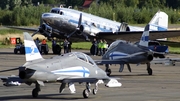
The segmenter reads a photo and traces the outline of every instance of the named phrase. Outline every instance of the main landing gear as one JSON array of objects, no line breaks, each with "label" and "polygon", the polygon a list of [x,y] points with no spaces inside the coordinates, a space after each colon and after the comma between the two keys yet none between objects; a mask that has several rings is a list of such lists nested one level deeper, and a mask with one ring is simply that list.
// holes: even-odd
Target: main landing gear
[{"label": "main landing gear", "polygon": [[37,98],[38,96],[38,94],[40,90],[40,86],[37,82],[35,85],[36,87],[32,90],[32,94],[33,98]]},{"label": "main landing gear", "polygon": [[153,72],[151,68],[150,67],[150,63],[147,63],[147,70],[149,75],[152,75]]},{"label": "main landing gear", "polygon": [[[89,97],[89,93],[91,93],[90,84],[91,83],[86,83],[86,89],[84,89],[83,94],[83,95],[84,98],[88,98]],[[92,93],[95,95],[97,94],[98,88],[98,83],[95,83],[95,88],[94,88]]]},{"label": "main landing gear", "polygon": [[109,64],[105,64],[106,69],[105,70],[105,71],[108,77],[109,75],[110,77],[111,71],[110,67],[109,69]]}]

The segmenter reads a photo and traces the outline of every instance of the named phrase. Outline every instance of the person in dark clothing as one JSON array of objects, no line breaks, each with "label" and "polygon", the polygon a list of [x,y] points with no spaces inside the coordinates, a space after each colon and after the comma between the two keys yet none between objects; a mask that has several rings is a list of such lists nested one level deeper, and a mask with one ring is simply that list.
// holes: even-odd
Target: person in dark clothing
[{"label": "person in dark clothing", "polygon": [[56,41],[53,37],[52,42],[52,50],[54,54],[56,49],[56,47],[55,49],[56,45]]},{"label": "person in dark clothing", "polygon": [[63,43],[64,49],[64,53],[68,53],[69,52],[68,49],[68,45],[69,43],[67,39],[65,39]]},{"label": "person in dark clothing", "polygon": [[69,38],[68,40],[69,44],[68,45],[68,52],[72,52],[71,51],[72,40],[71,42]]},{"label": "person in dark clothing", "polygon": [[92,55],[97,55],[97,49],[98,43],[95,37],[94,40],[92,42],[91,50],[90,51]]}]

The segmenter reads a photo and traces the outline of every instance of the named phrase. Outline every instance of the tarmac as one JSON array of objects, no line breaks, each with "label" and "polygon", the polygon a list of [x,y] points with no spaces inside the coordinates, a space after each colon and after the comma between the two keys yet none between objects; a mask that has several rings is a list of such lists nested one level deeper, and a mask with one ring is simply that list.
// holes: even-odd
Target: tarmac
[{"label": "tarmac", "polygon": [[[88,99],[84,99],[82,95],[83,90],[85,89],[85,85],[83,84],[75,84],[76,86],[76,93],[72,95],[67,87],[64,92],[61,94],[59,94],[59,89],[60,83],[48,83],[43,87],[41,87],[41,91],[39,94],[38,98],[34,99],[31,94],[35,86],[33,84],[30,86],[23,84],[19,86],[7,87],[3,86],[3,82],[0,82],[0,101],[55,101],[59,100],[64,101],[116,101],[180,101],[180,63],[176,63],[176,65],[174,66],[167,66],[160,64],[152,64],[151,67],[153,70],[153,75],[149,76],[146,70],[146,65],[142,64],[143,65],[131,65],[132,70],[131,74],[126,67],[122,73],[118,73],[119,65],[112,65],[111,67],[112,73],[111,77],[114,77],[121,78],[117,80],[122,83],[122,87],[116,88],[108,88],[104,86],[104,84],[99,85],[99,89],[97,93],[97,95],[90,94],[89,98]],[[11,69],[18,67],[24,64],[25,62],[25,57],[24,55],[16,54],[13,53],[13,49],[9,48],[11,49],[0,49],[0,70]],[[18,75],[18,70],[16,71],[12,71],[0,73],[0,76],[3,76]],[[49,58],[54,56],[56,55],[50,54],[46,55],[43,55],[44,58]],[[97,60],[101,58],[100,56],[90,56],[94,59]],[[180,55],[170,55],[172,54],[168,55],[171,57],[180,58]],[[72,50],[75,51],[79,51],[87,53],[89,52],[86,50]],[[103,66],[98,66],[104,70],[106,68]],[[93,84],[91,88],[93,89]]]}]

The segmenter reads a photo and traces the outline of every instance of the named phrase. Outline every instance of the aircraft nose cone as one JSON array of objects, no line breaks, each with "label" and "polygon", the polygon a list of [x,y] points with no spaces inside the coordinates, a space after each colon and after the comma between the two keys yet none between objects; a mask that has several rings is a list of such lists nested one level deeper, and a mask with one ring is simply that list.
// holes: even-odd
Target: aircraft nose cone
[{"label": "aircraft nose cone", "polygon": [[50,17],[52,16],[48,13],[44,13],[43,15],[42,13],[42,19],[45,20],[52,18]]}]

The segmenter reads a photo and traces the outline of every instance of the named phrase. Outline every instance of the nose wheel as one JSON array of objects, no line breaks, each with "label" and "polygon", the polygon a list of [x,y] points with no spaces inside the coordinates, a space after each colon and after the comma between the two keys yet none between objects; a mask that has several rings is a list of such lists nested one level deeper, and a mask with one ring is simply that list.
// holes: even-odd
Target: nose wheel
[{"label": "nose wheel", "polygon": [[[89,96],[89,93],[91,93],[90,84],[91,83],[86,83],[86,89],[84,89],[83,93],[83,97],[86,98],[90,97]],[[94,96],[95,94],[96,96],[98,89],[98,82],[96,82],[95,85],[95,87],[92,92]]]},{"label": "nose wheel", "polygon": [[38,96],[38,94],[40,90],[40,86],[37,82],[36,85],[36,87],[32,90],[32,94],[33,98],[37,98]]}]

